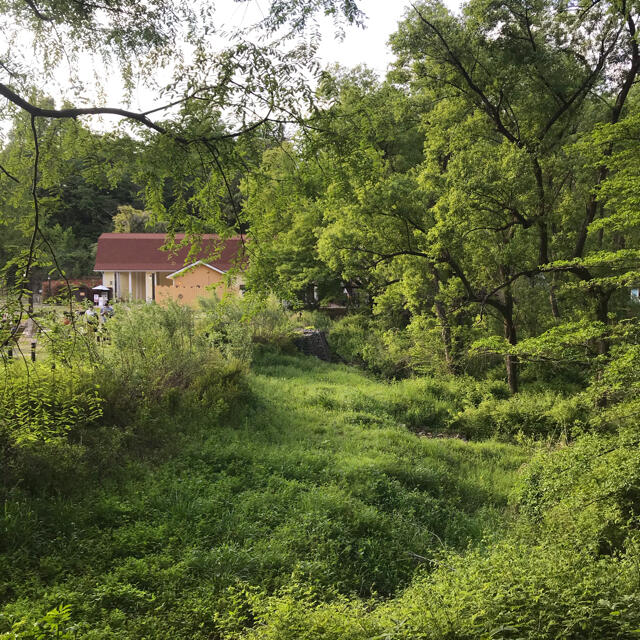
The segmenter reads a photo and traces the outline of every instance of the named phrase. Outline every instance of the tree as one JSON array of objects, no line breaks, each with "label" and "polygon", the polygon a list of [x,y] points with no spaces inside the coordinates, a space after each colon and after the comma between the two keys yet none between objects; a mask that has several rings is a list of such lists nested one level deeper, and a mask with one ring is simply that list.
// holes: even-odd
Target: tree
[{"label": "tree", "polygon": [[[268,13],[252,30],[228,30],[217,22],[214,3],[186,3],[173,0],[90,2],[83,0],[9,0],[0,5],[0,10],[13,27],[6,42],[31,39],[34,57],[20,58],[21,49],[10,45],[2,54],[0,94],[7,102],[3,108],[4,116],[22,112],[28,115],[32,139],[31,159],[32,232],[26,257],[16,272],[21,275],[16,290],[21,298],[36,257],[36,246],[43,238],[41,223],[46,203],[40,200],[37,186],[42,176],[41,122],[109,114],[125,120],[147,146],[146,165],[140,173],[146,180],[145,191],[147,203],[157,216],[192,233],[200,232],[205,219],[231,234],[223,206],[225,199],[235,202],[232,173],[243,162],[246,146],[233,142],[275,131],[301,118],[304,100],[310,98],[306,71],[312,64],[318,41],[313,32],[314,17],[318,11],[352,22],[360,22],[360,14],[354,0],[272,0]],[[142,112],[119,106],[84,106],[82,95],[88,89],[75,70],[92,51],[104,69],[119,69],[125,83],[125,102],[139,80],[156,89],[162,104]],[[63,60],[70,69],[74,102],[58,107],[41,98],[36,90],[58,73]],[[2,166],[3,179],[13,181],[17,177]],[[168,207],[164,197],[167,184],[171,190]],[[166,80],[162,81],[152,72],[163,71]],[[220,41],[228,43],[220,50]]]},{"label": "tree", "polygon": [[[443,187],[435,209],[438,219],[431,235],[433,260],[447,268],[463,288],[465,302],[491,307],[503,318],[505,339],[514,346],[517,341],[513,290],[521,279],[571,274],[593,301],[593,316],[602,323],[608,322],[608,304],[614,289],[603,285],[600,271],[619,272],[620,264],[605,257],[599,236],[590,234],[590,226],[603,211],[597,200],[597,188],[608,175],[605,166],[589,171],[568,148],[597,122],[619,122],[640,69],[640,59],[636,35],[637,9],[633,4],[603,2],[571,4],[514,0],[493,2],[469,1],[461,17],[452,16],[440,3],[417,4],[392,41],[399,56],[398,80],[423,93],[433,106],[426,115],[429,155],[422,180],[434,187]],[[507,368],[511,389],[517,391],[517,360],[508,354]],[[559,316],[554,286],[549,288],[551,316]],[[607,156],[611,149],[604,147],[599,154]]]},{"label": "tree", "polygon": [[[613,312],[622,313],[620,287],[637,278],[640,254],[625,244],[624,235],[638,225],[629,214],[634,205],[633,191],[621,183],[635,180],[631,141],[622,142],[632,126],[633,86],[639,71],[635,5],[602,2],[566,5],[547,0],[533,4],[522,0],[491,1],[472,0],[457,17],[436,2],[416,4],[392,40],[399,62],[383,86],[364,76],[327,78],[323,86],[331,99],[316,119],[297,158],[314,158],[322,167],[323,195],[313,197],[324,213],[315,223],[319,258],[346,279],[358,278],[378,301],[389,290],[411,314],[433,313],[440,324],[448,362],[454,370],[456,346],[451,330],[467,308],[500,334],[510,390],[518,391],[518,341],[544,335],[563,322],[592,324],[598,352],[607,354]],[[615,210],[621,193],[626,193],[625,214]]]},{"label": "tree", "polygon": [[118,212],[113,219],[113,231],[117,233],[133,233],[166,232],[166,225],[162,223],[153,224],[152,214],[147,211],[135,209],[129,205],[118,206]]},{"label": "tree", "polygon": [[340,274],[327,266],[318,255],[316,232],[323,226],[323,211],[318,201],[322,196],[325,186],[322,174],[317,166],[305,162],[299,155],[301,148],[289,142],[264,152],[259,169],[250,173],[242,186],[244,198],[243,214],[251,233],[250,261],[247,283],[249,290],[262,293],[272,292],[295,305],[316,306],[316,297],[338,297],[341,293]]},{"label": "tree", "polygon": [[[245,212],[249,215],[252,238],[257,240],[253,249],[251,271],[256,275],[260,264],[262,288],[279,286],[281,296],[292,290],[299,292],[318,286],[322,293],[338,296],[343,288],[358,288],[372,295],[380,293],[388,284],[388,275],[374,266],[376,249],[388,248],[396,241],[405,246],[404,228],[385,232],[376,216],[404,193],[416,193],[404,173],[422,159],[422,140],[409,116],[410,108],[399,92],[387,85],[383,86],[371,71],[364,69],[350,71],[335,69],[324,75],[320,90],[320,103],[324,108],[316,113],[294,143],[266,152],[260,172],[253,173],[247,182]],[[359,235],[363,250],[354,249],[353,235]]]},{"label": "tree", "polygon": [[[138,145],[133,140],[112,135],[93,133],[76,120],[38,123],[39,147],[39,176],[36,193],[40,205],[39,234],[33,247],[34,254],[29,276],[24,282],[29,291],[37,290],[39,283],[51,273],[60,273],[59,277],[83,277],[93,272],[96,240],[102,232],[111,230],[112,218],[119,205],[137,202],[139,187],[131,180],[135,165],[122,152],[124,148]],[[14,179],[8,179],[0,197],[0,223],[4,228],[0,244],[3,248],[4,284],[15,285],[22,279],[18,276],[28,258],[33,236],[33,220],[32,147],[30,118],[19,112],[14,118],[4,146],[0,151],[0,163]],[[118,156],[118,166],[109,160]]]}]

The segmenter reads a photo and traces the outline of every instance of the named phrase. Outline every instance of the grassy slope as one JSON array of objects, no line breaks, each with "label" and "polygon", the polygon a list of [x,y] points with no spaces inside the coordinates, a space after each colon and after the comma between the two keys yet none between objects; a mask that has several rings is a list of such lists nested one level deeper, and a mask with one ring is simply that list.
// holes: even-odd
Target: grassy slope
[{"label": "grassy slope", "polygon": [[252,602],[271,592],[302,592],[311,587],[321,598],[332,599],[336,594],[389,596],[404,588],[420,563],[442,544],[463,547],[499,527],[504,518],[507,495],[525,454],[515,447],[491,442],[479,443],[418,438],[397,424],[385,409],[385,399],[397,396],[395,389],[372,380],[357,371],[300,357],[265,356],[250,375],[251,397],[226,426],[215,425],[205,411],[188,408],[152,420],[155,429],[171,433],[170,444],[146,458],[137,456],[116,470],[111,478],[91,478],[63,493],[34,497],[17,487],[8,497],[0,517],[0,597],[3,603],[0,631],[6,631],[12,620],[36,616],[62,603],[71,604],[73,622],[80,624],[82,638],[215,638],[238,633],[252,624]]}]

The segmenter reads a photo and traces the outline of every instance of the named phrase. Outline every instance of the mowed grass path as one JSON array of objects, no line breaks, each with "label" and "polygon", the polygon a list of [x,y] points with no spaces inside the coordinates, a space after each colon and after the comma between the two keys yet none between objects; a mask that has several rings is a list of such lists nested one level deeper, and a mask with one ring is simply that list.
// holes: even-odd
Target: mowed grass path
[{"label": "mowed grass path", "polygon": [[508,494],[527,453],[517,447],[493,442],[467,443],[453,439],[419,439],[398,422],[398,386],[380,383],[351,368],[327,364],[300,356],[265,355],[255,364],[249,380],[250,391],[223,426],[214,422],[205,407],[188,406],[148,418],[155,432],[165,434],[165,444],[149,455],[134,454],[106,478],[87,473],[62,491],[48,490],[37,495],[18,487],[6,494],[0,520],[0,638],[18,618],[34,619],[61,603],[71,605],[71,620],[81,638],[237,638],[251,627],[259,600],[275,593],[313,593],[327,601],[341,594],[359,597],[389,597],[399,592],[442,546],[466,547],[506,524]]}]

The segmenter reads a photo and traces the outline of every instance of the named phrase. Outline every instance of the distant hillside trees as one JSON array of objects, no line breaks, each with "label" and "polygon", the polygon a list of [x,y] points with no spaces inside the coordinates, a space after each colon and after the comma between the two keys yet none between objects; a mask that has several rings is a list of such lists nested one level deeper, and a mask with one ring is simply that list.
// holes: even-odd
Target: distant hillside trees
[{"label": "distant hillside trees", "polygon": [[93,272],[95,244],[100,233],[111,230],[113,217],[121,205],[139,203],[139,188],[132,176],[135,166],[133,160],[138,144],[126,137],[93,133],[77,121],[50,123],[43,121],[38,124],[39,140],[39,161],[38,182],[35,192],[38,199],[38,231],[33,230],[33,149],[29,119],[19,113],[15,118],[6,143],[0,151],[0,164],[11,178],[6,177],[0,200],[0,256],[5,275],[17,274],[32,253],[33,267],[30,280],[34,285],[53,271],[54,277],[81,277]]},{"label": "distant hillside trees", "polygon": [[154,222],[151,212],[143,210],[136,209],[129,205],[123,205],[118,207],[117,212],[113,218],[113,231],[117,233],[143,233],[156,232],[161,233],[166,231],[167,223],[159,222]]}]

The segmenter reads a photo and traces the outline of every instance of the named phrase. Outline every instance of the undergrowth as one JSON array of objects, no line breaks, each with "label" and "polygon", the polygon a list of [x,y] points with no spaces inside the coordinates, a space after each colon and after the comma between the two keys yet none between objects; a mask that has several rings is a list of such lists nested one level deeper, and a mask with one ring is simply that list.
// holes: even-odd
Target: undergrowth
[{"label": "undergrowth", "polygon": [[71,369],[64,348],[55,357],[56,369],[29,370],[28,387],[19,378],[27,373],[16,366],[3,386],[0,540],[0,640],[23,638],[292,640],[455,639],[635,638],[640,628],[640,463],[637,428],[640,350],[635,346],[615,346],[596,380],[570,395],[550,386],[531,387],[515,397],[508,396],[504,382],[440,376],[383,381],[354,368],[282,353],[289,348],[291,328],[276,309],[253,309],[261,317],[256,327],[229,327],[229,321],[246,322],[242,305],[218,301],[204,309],[199,331],[189,311],[149,307],[114,320],[110,345],[95,349],[95,362]]},{"label": "undergrowth", "polygon": [[[131,451],[123,450],[107,475],[85,468],[81,483],[54,490],[52,486],[14,486],[4,492],[4,508],[1,516],[0,597],[3,603],[0,624],[4,637],[57,637],[45,629],[44,616],[58,606],[68,607],[57,631],[85,638],[236,638],[253,628],[274,598],[293,597],[302,603],[307,597],[334,607],[345,599],[389,598],[397,595],[448,547],[463,550],[508,522],[508,496],[526,452],[512,445],[418,438],[382,409],[384,395],[393,396],[393,389],[348,368],[264,352],[249,377],[250,395],[229,396],[229,412],[208,411],[193,394],[169,401],[136,417]],[[161,441],[145,451],[144,442],[152,442],[155,433]],[[378,397],[379,404],[368,406],[368,397]]]}]

